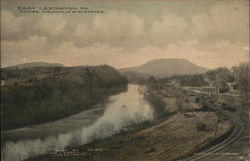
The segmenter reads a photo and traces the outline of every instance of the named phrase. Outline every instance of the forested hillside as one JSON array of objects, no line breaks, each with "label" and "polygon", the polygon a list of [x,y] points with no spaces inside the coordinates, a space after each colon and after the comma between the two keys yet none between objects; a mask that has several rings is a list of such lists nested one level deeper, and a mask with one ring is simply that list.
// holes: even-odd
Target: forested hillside
[{"label": "forested hillside", "polygon": [[1,69],[1,104],[2,126],[3,129],[11,129],[31,124],[46,122],[67,116],[91,108],[96,104],[103,102],[110,95],[126,89],[127,85],[126,79],[122,76],[113,68],[106,65],[96,66],[92,67],[88,66],[68,67],[37,67],[21,69],[5,68]]}]

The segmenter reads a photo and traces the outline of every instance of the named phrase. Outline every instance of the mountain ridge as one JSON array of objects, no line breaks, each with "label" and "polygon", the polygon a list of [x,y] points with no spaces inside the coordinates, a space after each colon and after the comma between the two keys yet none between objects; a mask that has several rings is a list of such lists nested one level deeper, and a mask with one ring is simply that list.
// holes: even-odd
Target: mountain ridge
[{"label": "mountain ridge", "polygon": [[202,73],[206,72],[208,69],[197,65],[188,60],[184,59],[153,59],[141,65],[137,66],[130,67],[126,68],[119,69],[120,72],[123,73],[129,72],[133,72],[141,74],[145,74],[154,76],[159,77],[165,77],[175,75],[195,74]]}]

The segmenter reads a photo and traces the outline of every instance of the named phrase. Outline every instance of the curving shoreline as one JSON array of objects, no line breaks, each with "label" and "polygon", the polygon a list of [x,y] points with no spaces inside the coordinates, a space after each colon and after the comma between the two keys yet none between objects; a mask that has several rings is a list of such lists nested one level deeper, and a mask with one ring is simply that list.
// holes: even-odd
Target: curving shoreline
[{"label": "curving shoreline", "polygon": [[[98,160],[98,158],[104,160],[118,160],[125,159],[129,161],[134,159],[149,160],[173,160],[194,152],[194,150],[203,145],[209,144],[214,134],[213,128],[216,121],[216,114],[212,111],[196,111],[198,110],[183,112],[179,113],[178,111],[166,114],[154,121],[150,123],[143,124],[138,127],[124,133],[119,134],[107,139],[72,148],[85,153],[85,156],[72,156],[64,157],[48,155],[45,155],[34,158],[28,159],[29,161],[42,160],[49,160],[53,158],[53,160],[81,160]],[[218,136],[222,136],[230,130],[231,126],[228,121],[224,121],[219,124]],[[211,131],[205,132],[196,132],[196,123],[199,123],[202,119]],[[88,149],[102,149],[102,152],[99,151],[89,152]],[[193,116],[187,119],[186,115]],[[69,152],[73,149],[70,148],[66,150]],[[169,105],[166,103],[166,110]],[[196,141],[192,140],[196,138]],[[178,139],[173,139],[177,137]]]}]

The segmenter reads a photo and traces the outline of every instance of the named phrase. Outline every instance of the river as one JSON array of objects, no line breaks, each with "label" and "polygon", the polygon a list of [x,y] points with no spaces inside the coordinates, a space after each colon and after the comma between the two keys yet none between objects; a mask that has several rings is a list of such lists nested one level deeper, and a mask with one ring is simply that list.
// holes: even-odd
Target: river
[{"label": "river", "polygon": [[54,122],[47,123],[2,132],[2,137],[5,141],[1,147],[1,161],[21,161],[25,159],[57,150],[62,150],[66,147],[71,146],[83,145],[97,139],[101,139],[110,137],[124,130],[127,130],[129,126],[149,120],[153,120],[154,114],[153,109],[149,103],[144,98],[142,94],[143,87],[136,85],[129,84],[127,91],[110,97],[106,104],[101,107],[97,107],[94,109],[88,110]]}]

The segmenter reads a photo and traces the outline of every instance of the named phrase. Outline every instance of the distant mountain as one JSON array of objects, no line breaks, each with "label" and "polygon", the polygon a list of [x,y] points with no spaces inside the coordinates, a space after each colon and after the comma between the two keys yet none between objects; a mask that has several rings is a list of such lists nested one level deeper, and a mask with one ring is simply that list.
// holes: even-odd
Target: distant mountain
[{"label": "distant mountain", "polygon": [[28,62],[30,63],[25,63],[12,66],[4,67],[9,69],[13,68],[17,68],[22,69],[26,68],[39,67],[56,67],[56,66],[60,67],[64,67],[64,65],[59,63],[55,63],[39,62]]},{"label": "distant mountain", "polygon": [[207,69],[194,64],[191,62],[185,59],[154,59],[156,60],[152,60],[142,65],[138,66],[120,69],[119,71],[124,74],[134,72],[132,73],[137,73],[140,75],[150,75],[158,77],[165,77],[175,75],[181,75],[190,74],[203,73],[207,71]]}]

